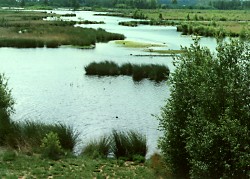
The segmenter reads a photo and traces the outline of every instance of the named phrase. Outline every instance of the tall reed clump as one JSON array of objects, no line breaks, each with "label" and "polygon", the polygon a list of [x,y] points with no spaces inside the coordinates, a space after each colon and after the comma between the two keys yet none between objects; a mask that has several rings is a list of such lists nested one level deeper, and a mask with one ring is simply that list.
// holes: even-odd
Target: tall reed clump
[{"label": "tall reed clump", "polygon": [[170,72],[168,67],[164,65],[152,64],[143,64],[139,65],[135,64],[127,63],[120,65],[120,66],[113,62],[107,61],[103,62],[99,63],[93,62],[88,65],[85,67],[86,75],[110,76],[123,75],[132,76],[133,80],[136,81],[140,81],[145,78],[159,82],[165,80],[167,80]]},{"label": "tall reed clump", "polygon": [[136,132],[132,131],[130,131],[126,133],[122,132],[118,132],[114,130],[112,133],[113,139],[112,152],[114,153],[115,157],[119,159],[120,158],[127,160],[136,160],[141,157],[145,158],[147,151],[147,142],[146,137]]},{"label": "tall reed clump", "polygon": [[92,158],[107,158],[110,154],[115,156],[115,158],[125,160],[127,160],[139,162],[143,162],[145,161],[145,157],[147,153],[147,141],[146,136],[134,131],[123,132],[119,132],[115,130],[113,130],[111,135],[102,137],[98,140],[93,140],[88,143],[83,149],[81,154],[82,156],[86,156]]},{"label": "tall reed clump", "polygon": [[97,158],[107,158],[111,151],[110,145],[111,147],[111,141],[109,136],[104,136],[97,140],[93,140],[88,143],[83,149],[81,155],[96,159]]},{"label": "tall reed clump", "polygon": [[51,132],[55,133],[58,137],[58,139],[63,150],[70,151],[72,152],[77,143],[79,134],[75,131],[74,131],[72,127],[62,124],[46,124],[39,122],[28,121],[20,123],[19,124],[19,130],[21,138],[20,147],[30,147],[33,149],[37,149],[40,147],[42,140],[47,134]]},{"label": "tall reed clump", "polygon": [[90,75],[107,76],[112,76],[119,75],[119,67],[116,63],[108,61],[106,61],[98,63],[94,62],[90,63],[89,65],[85,67],[86,75]]}]

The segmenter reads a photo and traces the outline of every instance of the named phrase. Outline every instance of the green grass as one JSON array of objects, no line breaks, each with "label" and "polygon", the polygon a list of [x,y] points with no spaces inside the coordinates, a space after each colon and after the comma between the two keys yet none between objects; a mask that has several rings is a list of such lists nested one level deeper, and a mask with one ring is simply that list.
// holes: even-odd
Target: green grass
[{"label": "green grass", "polygon": [[108,61],[104,61],[99,63],[93,62],[86,66],[85,67],[86,75],[110,76],[124,75],[131,76],[132,76],[133,80],[136,81],[140,81],[143,79],[147,78],[154,81],[159,82],[164,81],[162,80],[167,80],[170,72],[168,67],[164,65],[149,64],[143,64],[139,65],[127,63],[120,66],[117,64],[113,62]]},{"label": "green grass", "polygon": [[42,159],[37,155],[29,156],[19,153],[13,158],[6,163],[2,158],[5,153],[0,153],[0,178],[108,178],[137,178],[142,179],[146,178],[151,179],[157,177],[151,168],[145,164],[136,164],[133,162],[126,162],[118,160],[112,159],[98,159],[94,160],[90,158],[84,157],[66,157],[56,161],[51,160],[47,159]]}]

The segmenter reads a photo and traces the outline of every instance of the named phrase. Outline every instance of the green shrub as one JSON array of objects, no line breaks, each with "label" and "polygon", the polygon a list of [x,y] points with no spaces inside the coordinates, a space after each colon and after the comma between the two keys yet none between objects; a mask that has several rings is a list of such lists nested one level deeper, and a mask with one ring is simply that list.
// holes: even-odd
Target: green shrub
[{"label": "green shrub", "polygon": [[97,63],[95,62],[91,63],[87,66],[85,67],[86,75],[93,75],[106,76],[110,75],[108,76],[114,76],[119,75],[119,68],[117,64],[113,62],[108,61],[104,61],[104,62]]},{"label": "green shrub", "polygon": [[172,170],[174,174],[183,174],[179,177],[204,178],[250,178],[249,170],[250,128],[250,95],[249,91],[250,81],[250,64],[249,43],[245,43],[237,40],[233,40],[229,42],[218,41],[217,51],[216,55],[212,54],[208,48],[199,46],[198,40],[188,48],[184,48],[186,52],[179,56],[176,65],[176,69],[172,76],[170,81],[172,85],[170,98],[167,104],[163,109],[160,119],[160,126],[165,135],[160,139],[159,145],[165,160]]},{"label": "green shrub", "polygon": [[57,134],[52,132],[49,132],[42,140],[41,149],[42,157],[47,158],[54,160],[60,159],[59,158],[61,154],[62,156],[63,151]]},{"label": "green shrub", "polygon": [[84,156],[87,156],[95,159],[98,158],[107,158],[110,152],[111,146],[110,148],[111,143],[110,138],[106,136],[104,136],[98,140],[94,140],[87,144],[84,148],[81,154]]},{"label": "green shrub", "polygon": [[7,136],[9,136],[13,131],[13,123],[10,118],[10,116],[14,111],[13,104],[14,106],[14,101],[11,95],[11,90],[8,89],[8,84],[4,74],[0,74],[0,145],[5,145],[6,143]]}]

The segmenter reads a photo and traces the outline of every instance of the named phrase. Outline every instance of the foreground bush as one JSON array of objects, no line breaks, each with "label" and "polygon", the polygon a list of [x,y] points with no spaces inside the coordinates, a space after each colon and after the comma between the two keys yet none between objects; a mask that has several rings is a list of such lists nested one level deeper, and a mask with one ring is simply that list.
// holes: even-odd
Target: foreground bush
[{"label": "foreground bush", "polygon": [[250,178],[250,171],[249,159],[250,148],[250,104],[250,95],[249,91],[250,83],[250,49],[249,44],[235,40],[229,43],[225,42],[219,42],[216,54],[212,54],[208,48],[201,47],[196,39],[194,44],[189,48],[185,48],[186,52],[176,59],[176,69],[171,78],[171,95],[166,106],[162,109],[162,115],[160,118],[160,126],[164,133],[159,143],[162,152],[167,163],[171,168],[173,173],[182,177],[201,178]]},{"label": "foreground bush", "polygon": [[140,81],[145,78],[159,82],[165,80],[167,80],[170,72],[168,68],[164,65],[150,64],[151,65],[143,64],[139,65],[127,63],[120,66],[117,64],[113,62],[108,61],[104,61],[99,63],[93,62],[88,65],[85,67],[86,75],[110,76],[124,75],[131,76],[132,76],[133,80],[136,81]]},{"label": "foreground bush", "polygon": [[60,155],[62,155],[63,151],[57,134],[52,132],[51,132],[47,134],[46,135],[42,140],[41,149],[42,157],[51,159],[55,160],[59,159]]}]

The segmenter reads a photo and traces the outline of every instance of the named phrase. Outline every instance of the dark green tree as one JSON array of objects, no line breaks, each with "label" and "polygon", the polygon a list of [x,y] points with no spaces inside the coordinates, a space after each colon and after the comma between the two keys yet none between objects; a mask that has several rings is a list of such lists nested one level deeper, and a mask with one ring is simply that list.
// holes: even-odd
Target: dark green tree
[{"label": "dark green tree", "polygon": [[7,136],[10,135],[11,130],[12,126],[11,124],[10,115],[13,113],[14,109],[13,110],[14,101],[11,95],[11,91],[8,89],[7,85],[7,81],[4,75],[2,74],[0,74],[0,145],[4,145]]},{"label": "dark green tree", "polygon": [[44,4],[45,6],[49,5],[49,1],[48,0],[44,0]]},{"label": "dark green tree", "polygon": [[174,174],[180,174],[185,177],[198,178],[246,178],[250,177],[249,168],[250,154],[250,91],[250,48],[249,43],[234,40],[229,43],[223,42],[218,42],[217,52],[213,54],[209,49],[199,45],[198,40],[189,48],[182,48],[186,52],[175,60],[176,69],[170,78],[171,84],[171,96],[166,105],[162,110],[162,114],[160,118],[160,127],[165,135],[160,139],[159,144],[165,159],[172,169]]},{"label": "dark green tree", "polygon": [[25,5],[25,0],[21,0],[20,5],[22,7],[26,6]]}]

